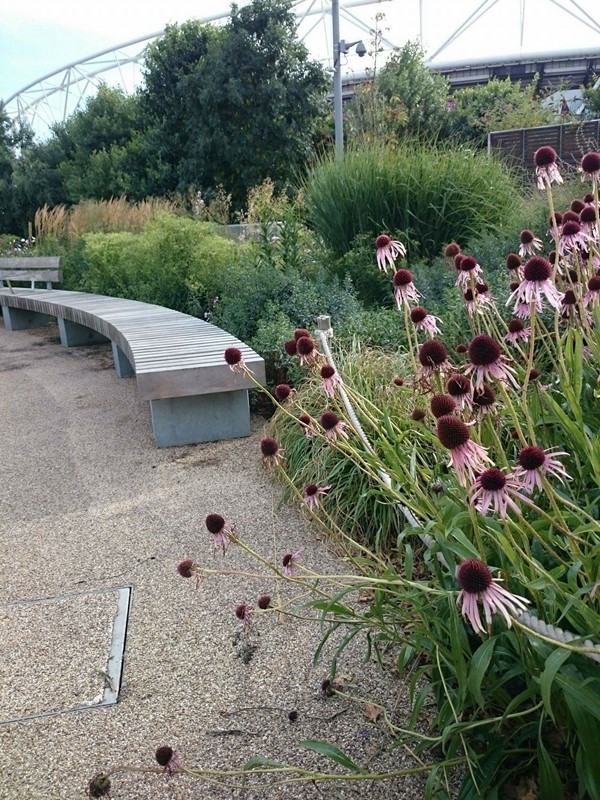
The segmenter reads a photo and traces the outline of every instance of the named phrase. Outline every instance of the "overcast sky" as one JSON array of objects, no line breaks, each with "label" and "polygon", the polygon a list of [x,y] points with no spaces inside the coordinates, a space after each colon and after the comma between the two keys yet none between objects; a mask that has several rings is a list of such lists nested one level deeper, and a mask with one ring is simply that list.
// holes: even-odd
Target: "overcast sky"
[{"label": "overcast sky", "polygon": [[[202,18],[228,9],[230,4],[221,0],[171,0],[167,3],[154,0],[103,0],[97,3],[87,3],[80,0],[27,0],[23,2],[0,0],[0,97],[5,99],[28,84],[67,64],[134,38],[162,30],[167,23],[180,23],[191,17]],[[438,60],[468,59],[490,55],[512,53],[520,51],[520,8],[525,5],[523,52],[592,47],[600,49],[600,34],[581,24],[559,8],[558,3],[581,15],[571,0],[496,0],[491,10],[440,56]],[[427,51],[432,54],[467,17],[481,5],[482,0],[423,0],[424,43]],[[388,0],[377,5],[371,4],[350,10],[369,25],[378,11],[384,12],[388,36],[396,46],[419,36],[419,0]],[[320,23],[307,42],[316,57],[326,57],[330,39],[329,29]],[[576,0],[579,6],[600,24],[600,0]],[[343,19],[341,27],[341,38],[369,38]],[[314,7],[329,7],[329,0],[315,0]],[[247,0],[240,0],[239,5],[245,5]]]}]

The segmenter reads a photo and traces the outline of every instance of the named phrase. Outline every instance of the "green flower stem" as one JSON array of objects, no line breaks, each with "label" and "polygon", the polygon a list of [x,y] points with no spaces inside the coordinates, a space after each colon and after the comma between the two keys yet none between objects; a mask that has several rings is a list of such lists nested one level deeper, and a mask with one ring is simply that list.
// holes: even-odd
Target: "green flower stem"
[{"label": "green flower stem", "polygon": [[409,309],[407,303],[403,301],[403,314],[408,347],[410,354],[413,371],[415,374],[417,370],[416,356],[415,353],[418,348],[418,339],[413,346],[413,339],[411,334],[410,325],[412,321],[409,314]]},{"label": "green flower stem", "polygon": [[499,382],[498,386],[506,406],[508,409],[520,441],[525,446],[528,444],[521,427],[520,421],[509,395],[503,383]]}]

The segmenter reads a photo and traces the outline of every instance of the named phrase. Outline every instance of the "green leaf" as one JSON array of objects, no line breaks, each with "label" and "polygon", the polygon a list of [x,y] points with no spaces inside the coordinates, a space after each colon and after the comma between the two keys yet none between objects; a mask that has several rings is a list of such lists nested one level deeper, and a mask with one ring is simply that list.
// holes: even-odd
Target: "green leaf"
[{"label": "green leaf", "polygon": [[554,719],[551,700],[551,687],[557,673],[560,668],[571,655],[571,651],[560,649],[556,649],[546,660],[545,667],[540,676],[540,689],[543,702],[547,713]]},{"label": "green leaf", "polygon": [[497,640],[494,636],[486,640],[477,650],[471,659],[467,683],[469,690],[480,707],[484,707],[486,701],[481,691],[481,685],[491,660]]},{"label": "green leaf", "polygon": [[300,742],[301,746],[325,756],[341,766],[355,773],[360,773],[365,771],[357,766],[352,759],[337,747],[325,741],[317,740],[304,740]]},{"label": "green leaf", "polygon": [[537,749],[538,755],[538,765],[539,769],[538,773],[541,796],[545,800],[563,800],[564,795],[563,790],[563,786],[556,767],[544,745],[540,737],[538,737],[538,745]]}]

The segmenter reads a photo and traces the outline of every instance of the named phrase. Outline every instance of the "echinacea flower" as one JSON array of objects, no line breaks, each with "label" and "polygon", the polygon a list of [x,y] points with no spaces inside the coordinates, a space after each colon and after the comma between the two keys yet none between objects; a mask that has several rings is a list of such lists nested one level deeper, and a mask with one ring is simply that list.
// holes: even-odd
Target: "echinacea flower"
[{"label": "echinacea flower", "polygon": [[456,573],[456,579],[461,590],[457,599],[457,604],[463,616],[471,625],[476,633],[486,633],[479,612],[479,601],[482,604],[487,628],[491,627],[492,615],[497,612],[503,615],[508,627],[511,627],[511,619],[509,615],[518,616],[525,610],[529,601],[521,596],[515,595],[498,585],[499,579],[494,579],[488,565],[477,559],[468,559],[460,564]]},{"label": "echinacea flower", "polygon": [[418,302],[420,295],[413,282],[413,275],[408,269],[400,269],[395,272],[392,280],[394,287],[394,295],[398,308],[401,309],[403,304],[407,305],[411,302]]},{"label": "echinacea flower", "polygon": [[417,407],[412,410],[411,416],[412,420],[416,422],[420,422],[424,420],[427,414],[425,408]]},{"label": "echinacea flower", "polygon": [[309,337],[309,339],[311,335],[309,331],[305,328],[300,327],[295,329],[294,334],[294,338],[296,341],[301,338],[305,337]]},{"label": "echinacea flower", "polygon": [[507,306],[514,298],[516,301],[515,312],[517,316],[521,316],[519,307],[522,303],[530,307],[533,302],[538,311],[542,310],[542,295],[546,298],[552,307],[559,310],[562,297],[555,287],[551,280],[552,266],[549,261],[539,256],[533,256],[524,266],[524,278],[516,290],[512,292],[507,301]]},{"label": "echinacea flower", "polygon": [[425,308],[418,306],[410,309],[410,316],[416,330],[419,331],[421,330],[426,332],[430,337],[434,337],[435,335],[440,333],[436,323],[441,321],[439,318],[428,313]]},{"label": "echinacea flower", "polygon": [[569,253],[575,249],[586,249],[589,237],[584,231],[579,223],[575,221],[569,221],[562,224],[558,246],[559,254],[562,256]]},{"label": "echinacea flower", "polygon": [[558,169],[557,162],[558,156],[555,150],[549,146],[543,146],[535,151],[534,156],[535,169],[538,189],[543,190],[553,183],[562,184],[563,180]]},{"label": "echinacea flower", "polygon": [[474,412],[485,415],[485,414],[489,413],[492,407],[496,402],[496,395],[490,386],[485,382],[482,387],[474,391],[472,401],[472,408]]},{"label": "echinacea flower", "polygon": [[471,438],[468,426],[454,415],[444,415],[437,420],[436,432],[439,440],[444,447],[450,451],[450,460],[449,465],[455,468],[459,484],[466,486],[474,481],[476,475],[484,470],[491,462],[487,454],[487,449],[475,443]]},{"label": "echinacea flower", "polygon": [[296,340],[295,338],[284,342],[284,350],[287,355],[292,357],[297,355],[297,349]]},{"label": "echinacea flower", "polygon": [[436,419],[442,416],[453,414],[456,409],[457,404],[453,397],[447,394],[435,394],[431,397],[430,404],[430,408],[433,415]]},{"label": "echinacea flower", "polygon": [[444,255],[446,259],[453,259],[461,253],[461,249],[459,245],[455,242],[451,242],[446,246],[444,251]]},{"label": "echinacea flower", "polygon": [[591,178],[594,185],[596,186],[600,185],[600,153],[591,151],[585,154],[582,158],[580,164],[580,169],[582,173],[582,180],[586,175]]},{"label": "echinacea flower", "polygon": [[525,342],[528,341],[530,334],[530,328],[525,327],[525,325],[520,319],[514,318],[509,321],[508,326],[508,331],[504,338],[504,339],[512,344],[516,345],[520,338]]},{"label": "echinacea flower", "polygon": [[334,397],[335,393],[335,389],[344,383],[334,367],[327,364],[322,367],[320,372],[323,384],[323,387],[326,393],[330,397]]},{"label": "echinacea flower", "polygon": [[298,417],[298,422],[302,427],[306,438],[312,438],[318,433],[318,429],[314,420],[307,414],[303,414]]},{"label": "echinacea flower", "polygon": [[580,222],[582,229],[589,237],[594,238],[598,236],[597,225],[596,208],[590,204],[585,206],[580,213]]},{"label": "echinacea flower", "polygon": [[507,270],[511,273],[516,273],[520,283],[523,277],[522,260],[520,256],[514,253],[510,253],[506,258],[506,264]]},{"label": "echinacea flower", "polygon": [[481,275],[483,271],[481,267],[477,262],[476,259],[470,256],[464,256],[460,262],[458,269],[458,273],[455,285],[460,286],[464,289],[468,287],[472,280],[476,280]]},{"label": "echinacea flower", "polygon": [[448,354],[446,349],[442,342],[432,338],[419,347],[418,358],[421,365],[419,372],[419,377],[428,377],[437,372],[449,371],[452,367],[448,358]]},{"label": "echinacea flower", "polygon": [[284,555],[282,561],[282,571],[285,575],[289,576],[293,576],[296,571],[296,567],[300,561],[300,557],[302,553],[302,548],[293,552]]},{"label": "echinacea flower", "polygon": [[262,595],[258,597],[257,604],[258,608],[262,610],[266,610],[270,606],[271,600],[271,596],[267,595]]},{"label": "echinacea flower", "polygon": [[597,303],[600,297],[600,276],[596,275],[589,279],[587,284],[588,292],[584,295],[583,300],[584,307],[587,307],[591,303]]},{"label": "echinacea flower", "polygon": [[155,752],[155,758],[159,765],[163,768],[163,772],[169,775],[171,775],[180,768],[180,759],[170,746],[164,745],[157,748]]},{"label": "echinacea flower", "polygon": [[486,334],[481,334],[474,337],[469,345],[468,351],[470,362],[465,368],[465,373],[474,375],[474,383],[476,390],[481,389],[485,381],[493,378],[502,383],[510,382],[517,386],[513,370],[506,363],[506,359],[502,354],[502,350],[499,344],[491,337]]},{"label": "echinacea flower", "polygon": [[483,471],[477,478],[469,490],[470,498],[475,508],[485,517],[491,505],[494,513],[498,514],[502,519],[506,518],[508,508],[512,509],[515,513],[520,515],[521,511],[513,499],[528,500],[519,492],[520,484],[512,474],[505,474],[502,470],[495,468],[490,468]]},{"label": "echinacea flower", "polygon": [[333,411],[326,411],[321,416],[320,421],[325,433],[324,434],[329,441],[335,441],[338,436],[348,439],[348,435],[346,431],[347,425],[339,419],[339,418]]},{"label": "echinacea flower", "polygon": [[313,511],[319,507],[319,497],[327,494],[331,488],[331,484],[320,488],[316,483],[310,483],[305,489],[303,497],[304,503]]},{"label": "echinacea flower", "polygon": [[376,256],[378,268],[383,272],[387,273],[388,264],[393,269],[398,256],[404,257],[406,251],[404,245],[400,242],[392,239],[385,234],[381,234],[375,239],[376,249]]},{"label": "echinacea flower", "polygon": [[473,388],[471,380],[465,376],[459,373],[455,373],[449,377],[446,386],[447,392],[456,402],[458,406],[461,410],[472,408]]},{"label": "echinacea flower", "polygon": [[235,609],[235,614],[238,619],[244,623],[244,627],[247,628],[251,627],[252,623],[252,611],[251,607],[244,603],[238,605]]},{"label": "echinacea flower", "polygon": [[245,363],[241,349],[234,347],[230,347],[225,350],[224,354],[224,358],[231,371],[235,373],[243,372],[248,369]]},{"label": "echinacea flower", "polygon": [[321,355],[316,349],[314,341],[311,336],[300,336],[296,341],[297,354],[300,356],[300,365],[316,363]]},{"label": "echinacea flower", "polygon": [[287,384],[280,384],[275,387],[274,393],[277,400],[281,403],[288,399],[291,396],[296,393],[296,390],[291,387]]},{"label": "echinacea flower", "polygon": [[285,453],[283,449],[279,447],[278,443],[273,439],[269,437],[261,439],[261,450],[263,458],[263,463],[268,467],[274,467],[281,464],[284,461]]},{"label": "echinacea flower", "polygon": [[519,255],[522,257],[536,255],[536,252],[543,250],[543,242],[538,238],[536,238],[533,232],[527,229],[521,231],[520,238]]},{"label": "echinacea flower", "polygon": [[230,542],[234,540],[235,534],[233,529],[220,514],[210,513],[205,520],[205,524],[208,530],[213,536],[213,542],[215,549],[220,548],[224,556]]},{"label": "echinacea flower", "polygon": [[542,476],[547,475],[552,476],[563,483],[570,477],[561,462],[557,460],[556,456],[567,456],[568,453],[553,448],[545,450],[535,446],[526,446],[519,451],[518,459],[519,465],[514,472],[514,476],[519,480],[524,491],[529,494],[533,493],[534,487],[543,490]]}]

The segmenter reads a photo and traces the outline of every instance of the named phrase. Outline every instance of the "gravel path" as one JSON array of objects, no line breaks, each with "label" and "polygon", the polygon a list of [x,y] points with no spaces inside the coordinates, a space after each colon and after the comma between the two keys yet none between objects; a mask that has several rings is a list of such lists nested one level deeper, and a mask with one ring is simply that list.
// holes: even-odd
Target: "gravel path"
[{"label": "gravel path", "polygon": [[[262,571],[240,548],[231,547],[225,558],[215,553],[204,525],[206,513],[219,512],[260,552],[280,555],[302,547],[304,563],[326,572],[341,567],[324,542],[295,509],[278,506],[279,492],[260,466],[259,449],[263,420],[256,420],[250,439],[158,450],[152,443],[148,405],[137,400],[134,382],[116,378],[108,346],[63,349],[55,327],[8,333],[0,321],[0,419],[2,423],[0,473],[0,721],[0,799],[33,800],[86,797],[87,782],[96,772],[120,765],[155,768],[154,749],[161,744],[173,746],[187,767],[238,769],[254,754],[331,771],[332,763],[302,748],[298,742],[311,738],[331,741],[374,771],[398,770],[419,764],[402,748],[390,751],[388,738],[380,725],[368,721],[361,706],[350,706],[341,698],[322,699],[319,687],[328,670],[327,661],[313,669],[311,660],[319,635],[317,626],[266,613],[257,621],[250,640],[257,647],[247,664],[234,609],[239,602],[255,605],[258,594],[290,596],[290,586],[276,586],[272,577],[250,579],[236,575],[205,578],[196,592],[193,581],[178,577],[175,566],[185,557],[215,568]],[[135,800],[241,797],[241,793],[179,775],[172,778],[152,773],[130,773],[114,776],[111,798]],[[347,798],[417,798],[422,795],[422,779],[414,776],[380,783],[300,785],[248,791],[244,797]],[[119,702],[111,707],[69,711],[93,702],[103,690],[118,587],[133,587]],[[382,702],[401,720],[405,705],[403,685],[362,660],[358,646],[339,667],[351,680],[353,692]],[[287,718],[292,708],[299,713],[296,723]],[[58,712],[25,720],[21,717]]]}]

